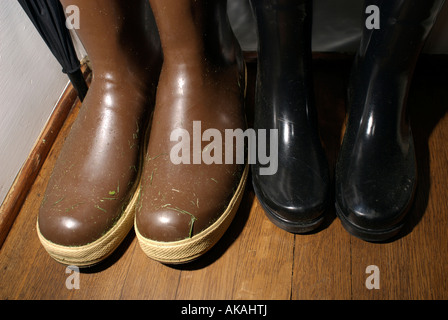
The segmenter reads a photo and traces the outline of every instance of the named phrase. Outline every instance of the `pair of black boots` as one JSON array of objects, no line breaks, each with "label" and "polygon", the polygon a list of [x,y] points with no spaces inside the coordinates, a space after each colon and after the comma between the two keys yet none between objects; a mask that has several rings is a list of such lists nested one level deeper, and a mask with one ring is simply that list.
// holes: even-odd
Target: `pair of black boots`
[{"label": "pair of black boots", "polygon": [[[417,181],[415,152],[406,103],[410,83],[417,59],[439,12],[445,0],[410,1],[406,0],[366,0],[364,9],[373,4],[379,11],[379,29],[364,27],[359,48],[353,65],[348,87],[347,116],[344,136],[335,170],[335,200],[332,199],[332,187],[327,160],[319,137],[314,98],[311,59],[312,0],[251,0],[259,36],[257,81],[255,106],[254,129],[278,130],[278,141],[268,141],[266,153],[278,151],[278,171],[272,175],[263,175],[260,170],[264,166],[259,162],[251,166],[254,190],[267,215],[276,226],[293,233],[306,233],[316,229],[324,219],[326,209],[335,202],[337,215],[348,232],[367,241],[380,242],[393,238],[402,227],[413,200]],[[273,143],[277,143],[278,148],[268,149]]]}]

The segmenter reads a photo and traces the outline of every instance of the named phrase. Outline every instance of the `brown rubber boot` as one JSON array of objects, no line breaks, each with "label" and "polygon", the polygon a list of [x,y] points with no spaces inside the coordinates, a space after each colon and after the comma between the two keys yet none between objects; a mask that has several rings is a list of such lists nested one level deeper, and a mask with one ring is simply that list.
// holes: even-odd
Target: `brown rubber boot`
[{"label": "brown rubber boot", "polygon": [[[159,83],[147,153],[145,159],[139,198],[137,202],[135,229],[141,248],[152,259],[169,264],[184,263],[200,257],[219,240],[230,224],[242,198],[248,170],[244,160],[238,164],[235,158],[226,164],[224,152],[229,145],[224,144],[225,130],[245,129],[246,122],[244,112],[245,69],[241,51],[232,31],[227,17],[226,1],[150,0],[159,31],[164,57]],[[208,129],[216,129],[204,133],[213,135],[201,143],[201,135]],[[221,134],[222,144],[216,137],[212,132]],[[207,154],[216,157],[210,163]]]},{"label": "brown rubber boot", "polygon": [[64,144],[49,181],[39,213],[37,227],[39,237],[44,247],[53,258],[62,263],[80,266],[88,266],[98,263],[114,251],[133,226],[138,187],[145,134],[154,105],[155,90],[161,65],[161,52],[157,31],[150,8],[146,0],[128,2],[117,0],[61,0],[63,6],[76,5],[80,10],[80,28],[77,33],[87,52],[93,69],[93,80],[78,116]]}]

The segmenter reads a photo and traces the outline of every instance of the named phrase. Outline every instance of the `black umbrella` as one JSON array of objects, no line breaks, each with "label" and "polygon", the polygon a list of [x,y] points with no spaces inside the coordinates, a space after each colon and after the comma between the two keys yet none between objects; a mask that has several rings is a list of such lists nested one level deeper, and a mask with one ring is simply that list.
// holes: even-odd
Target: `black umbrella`
[{"label": "black umbrella", "polygon": [[20,4],[57,60],[58,60],[62,67],[62,72],[67,74],[81,101],[84,99],[88,88],[81,70],[80,62],[75,51],[70,33],[65,24],[66,19],[63,8],[58,0],[17,0]]}]

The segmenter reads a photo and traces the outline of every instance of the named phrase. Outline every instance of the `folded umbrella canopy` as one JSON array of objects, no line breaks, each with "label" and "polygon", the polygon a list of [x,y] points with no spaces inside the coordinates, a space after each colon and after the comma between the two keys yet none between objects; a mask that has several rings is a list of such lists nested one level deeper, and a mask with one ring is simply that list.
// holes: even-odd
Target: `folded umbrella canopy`
[{"label": "folded umbrella canopy", "polygon": [[82,101],[87,93],[88,88],[82,73],[80,63],[75,50],[70,33],[66,26],[66,19],[63,8],[58,0],[17,0],[20,4],[47,45],[62,67],[62,72],[68,75],[70,80],[78,94],[79,99]]}]

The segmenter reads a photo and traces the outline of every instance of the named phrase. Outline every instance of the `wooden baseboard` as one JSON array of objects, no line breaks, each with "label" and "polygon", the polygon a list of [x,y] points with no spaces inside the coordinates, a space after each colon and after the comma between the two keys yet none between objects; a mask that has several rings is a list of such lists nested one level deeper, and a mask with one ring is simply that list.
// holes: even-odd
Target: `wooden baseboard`
[{"label": "wooden baseboard", "polygon": [[[44,128],[34,145],[26,161],[17,175],[0,208],[0,248],[1,248],[33,184],[64,123],[73,107],[78,102],[79,102],[76,91],[73,86],[69,83],[58,102]],[[86,79],[88,79],[91,73],[87,66],[83,66],[83,72]]]}]

